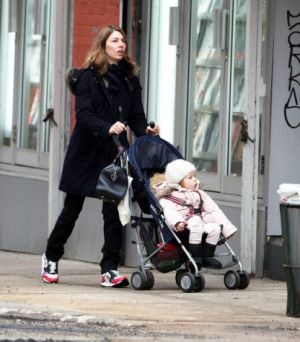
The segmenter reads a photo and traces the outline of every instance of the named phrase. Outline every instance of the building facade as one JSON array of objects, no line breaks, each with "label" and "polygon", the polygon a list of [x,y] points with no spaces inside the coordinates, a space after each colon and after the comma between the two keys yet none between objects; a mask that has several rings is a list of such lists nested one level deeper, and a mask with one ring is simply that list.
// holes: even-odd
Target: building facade
[{"label": "building facade", "polygon": [[[300,106],[298,73],[299,67],[299,44],[300,6],[297,0],[169,0],[163,1],[113,0],[107,1],[59,0],[0,0],[0,219],[0,249],[40,254],[44,251],[47,238],[62,207],[64,194],[57,190],[65,152],[74,123],[73,100],[64,83],[65,72],[70,66],[82,67],[86,53],[99,29],[108,24],[121,25],[128,35],[128,49],[141,68],[140,78],[143,89],[143,101],[149,121],[154,120],[160,124],[162,137],[175,145],[186,158],[195,164],[204,187],[239,229],[231,244],[241,257],[246,270],[259,276],[268,275],[270,266],[280,271],[282,267],[280,258],[270,261],[275,244],[281,246],[281,226],[279,212],[279,197],[276,192],[280,183],[299,183],[299,170]],[[66,246],[65,257],[96,262],[101,258],[102,232],[101,201],[88,198],[74,231]],[[129,225],[124,230],[124,263],[132,267],[137,261],[132,229]]]}]

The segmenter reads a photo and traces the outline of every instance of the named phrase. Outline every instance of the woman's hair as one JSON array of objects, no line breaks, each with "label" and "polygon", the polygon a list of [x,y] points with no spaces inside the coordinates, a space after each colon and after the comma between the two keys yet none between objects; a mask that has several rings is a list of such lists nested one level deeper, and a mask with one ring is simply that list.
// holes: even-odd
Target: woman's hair
[{"label": "woman's hair", "polygon": [[91,48],[88,52],[84,63],[87,67],[92,65],[96,65],[100,74],[103,75],[107,70],[109,64],[106,55],[105,49],[107,40],[111,34],[115,31],[120,32],[123,36],[125,40],[126,44],[126,50],[123,59],[126,63],[129,70],[129,76],[138,75],[139,69],[137,65],[133,62],[127,54],[127,40],[125,32],[119,27],[110,25],[102,28],[99,32]]}]

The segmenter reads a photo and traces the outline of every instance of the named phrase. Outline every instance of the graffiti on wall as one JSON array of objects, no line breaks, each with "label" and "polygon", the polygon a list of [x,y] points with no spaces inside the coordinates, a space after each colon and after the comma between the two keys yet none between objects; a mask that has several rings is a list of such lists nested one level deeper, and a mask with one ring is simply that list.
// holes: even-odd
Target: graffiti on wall
[{"label": "graffiti on wall", "polygon": [[288,39],[289,49],[289,65],[290,74],[288,87],[289,95],[288,99],[284,107],[284,114],[285,120],[288,126],[292,128],[296,128],[300,126],[300,14],[294,15],[289,11],[287,11],[287,19],[289,34]]}]

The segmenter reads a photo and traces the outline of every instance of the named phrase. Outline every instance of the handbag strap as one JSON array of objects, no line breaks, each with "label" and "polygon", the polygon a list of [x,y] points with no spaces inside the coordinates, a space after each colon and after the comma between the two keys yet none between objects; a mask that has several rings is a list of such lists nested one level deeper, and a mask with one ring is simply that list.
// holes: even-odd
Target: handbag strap
[{"label": "handbag strap", "polygon": [[123,150],[119,151],[115,158],[114,159],[112,163],[115,164],[119,165],[123,167],[126,167],[126,162],[127,152],[124,148]]}]

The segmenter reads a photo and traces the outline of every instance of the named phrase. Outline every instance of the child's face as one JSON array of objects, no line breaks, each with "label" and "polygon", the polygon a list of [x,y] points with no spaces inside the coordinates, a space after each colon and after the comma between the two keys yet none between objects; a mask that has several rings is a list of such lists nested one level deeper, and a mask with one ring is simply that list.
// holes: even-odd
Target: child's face
[{"label": "child's face", "polygon": [[188,190],[196,190],[198,187],[199,182],[197,178],[195,176],[195,171],[191,172],[178,184],[183,188],[184,188]]}]

